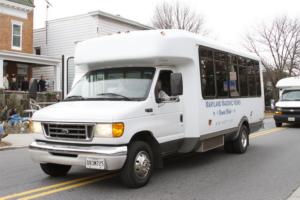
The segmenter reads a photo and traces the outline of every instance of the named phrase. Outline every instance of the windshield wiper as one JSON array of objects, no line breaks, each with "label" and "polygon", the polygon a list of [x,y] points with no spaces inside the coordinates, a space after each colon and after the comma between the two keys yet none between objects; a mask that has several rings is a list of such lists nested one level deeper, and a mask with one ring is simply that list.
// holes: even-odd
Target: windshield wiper
[{"label": "windshield wiper", "polygon": [[75,100],[84,100],[85,98],[80,95],[73,95],[71,96],[70,96],[65,99],[64,100],[64,101]]},{"label": "windshield wiper", "polygon": [[122,98],[126,100],[132,100],[132,98],[127,97],[123,95],[115,93],[99,93],[101,94],[97,94],[97,96],[104,96],[108,95],[121,97]]}]

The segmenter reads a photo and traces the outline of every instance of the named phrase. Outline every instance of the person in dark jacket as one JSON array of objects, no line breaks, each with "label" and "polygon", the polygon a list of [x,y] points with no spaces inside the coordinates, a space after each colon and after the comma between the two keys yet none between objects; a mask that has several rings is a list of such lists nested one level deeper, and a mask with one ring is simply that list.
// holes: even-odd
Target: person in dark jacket
[{"label": "person in dark jacket", "polygon": [[24,91],[28,91],[29,87],[29,84],[28,79],[25,75],[24,79],[21,84],[21,90]]},{"label": "person in dark jacket", "polygon": [[39,92],[43,92],[46,91],[46,82],[43,75],[42,74],[41,78],[38,83],[38,90]]},{"label": "person in dark jacket", "polygon": [[38,83],[36,79],[32,78],[31,79],[29,85],[29,97],[35,100],[36,100],[37,96],[38,88]]}]

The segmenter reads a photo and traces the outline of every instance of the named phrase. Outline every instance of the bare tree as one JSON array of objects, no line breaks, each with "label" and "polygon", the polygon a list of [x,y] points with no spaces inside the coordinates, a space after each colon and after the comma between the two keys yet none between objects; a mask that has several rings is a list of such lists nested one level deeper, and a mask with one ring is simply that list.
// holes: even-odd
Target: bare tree
[{"label": "bare tree", "polygon": [[267,80],[271,82],[274,92],[273,98],[277,95],[276,90],[276,84],[278,80],[286,76],[293,76],[298,74],[300,69],[300,22],[298,18],[293,19],[286,16],[281,16],[283,17],[276,18],[269,24],[263,24],[259,27],[252,33],[247,35],[246,40],[246,48],[250,51],[254,53],[261,58],[262,64],[264,66]]},{"label": "bare tree", "polygon": [[204,27],[204,17],[193,10],[188,6],[187,6],[178,2],[173,3],[163,2],[155,7],[154,15],[152,21],[154,27],[160,29],[181,29],[189,31],[196,33],[199,33],[204,35],[208,34],[208,32]]}]

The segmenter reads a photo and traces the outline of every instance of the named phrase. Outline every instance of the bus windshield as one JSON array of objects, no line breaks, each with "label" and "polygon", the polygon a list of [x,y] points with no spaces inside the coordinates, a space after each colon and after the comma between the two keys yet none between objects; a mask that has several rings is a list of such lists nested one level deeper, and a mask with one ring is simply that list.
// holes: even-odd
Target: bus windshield
[{"label": "bus windshield", "polygon": [[148,95],[154,74],[156,68],[150,67],[123,67],[121,68],[113,68],[97,70],[89,72],[80,79],[72,89],[65,100],[88,100],[92,99],[103,100],[122,100],[133,101],[144,100]]},{"label": "bus windshield", "polygon": [[300,90],[286,90],[282,93],[282,97],[281,100],[284,101],[300,101]]}]

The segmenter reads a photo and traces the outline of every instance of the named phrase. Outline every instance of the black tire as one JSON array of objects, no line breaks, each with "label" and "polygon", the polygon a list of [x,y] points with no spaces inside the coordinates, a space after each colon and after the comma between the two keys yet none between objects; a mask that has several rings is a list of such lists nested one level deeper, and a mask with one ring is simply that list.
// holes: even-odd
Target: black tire
[{"label": "black tire", "polygon": [[282,123],[278,122],[275,122],[276,127],[282,127]]},{"label": "black tire", "polygon": [[246,152],[249,144],[249,129],[244,125],[242,125],[241,129],[240,127],[238,138],[236,140],[232,141],[233,153],[242,154]]},{"label": "black tire", "polygon": [[228,153],[233,153],[234,149],[233,151],[233,142],[232,141],[229,141],[225,142],[224,146],[224,150]]},{"label": "black tire", "polygon": [[234,141],[229,141],[225,142],[224,146],[224,150],[229,153],[234,153],[241,154],[246,152],[249,145],[249,129],[244,125],[240,128],[237,139],[233,140]]},{"label": "black tire", "polygon": [[[129,187],[134,188],[138,188],[143,186],[147,184],[151,177],[153,171],[154,161],[153,157],[153,153],[150,146],[146,143],[142,141],[136,141],[129,145],[129,147],[128,156],[125,164],[122,170],[121,174],[121,178],[124,184]],[[141,159],[144,159],[142,158],[146,158],[146,160],[143,160],[143,164],[141,167],[139,164]]]},{"label": "black tire", "polygon": [[41,163],[40,165],[42,170],[48,175],[53,177],[57,177],[64,176],[68,173],[71,168],[71,166],[69,165],[63,165],[48,163]]}]

